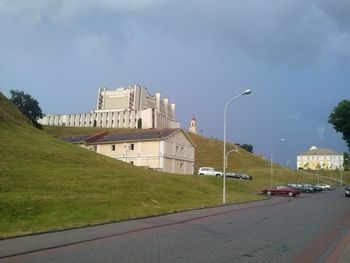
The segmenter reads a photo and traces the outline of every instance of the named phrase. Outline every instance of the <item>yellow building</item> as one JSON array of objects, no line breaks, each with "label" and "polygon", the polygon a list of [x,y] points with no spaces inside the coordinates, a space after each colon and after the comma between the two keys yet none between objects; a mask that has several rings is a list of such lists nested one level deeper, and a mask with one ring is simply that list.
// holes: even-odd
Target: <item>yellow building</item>
[{"label": "yellow building", "polygon": [[343,170],[344,157],[342,153],[338,153],[331,149],[320,149],[313,145],[309,150],[297,156],[297,168],[300,169],[318,170],[322,169],[329,170],[335,170],[339,169]]},{"label": "yellow building", "polygon": [[64,138],[65,141],[77,144],[101,154],[123,161],[128,162],[136,166],[144,166],[152,168],[159,171],[181,174],[194,174],[195,146],[192,141],[182,129],[152,129],[150,130],[143,130],[135,132],[123,133],[109,133],[105,132],[97,134],[72,137],[68,138]]}]

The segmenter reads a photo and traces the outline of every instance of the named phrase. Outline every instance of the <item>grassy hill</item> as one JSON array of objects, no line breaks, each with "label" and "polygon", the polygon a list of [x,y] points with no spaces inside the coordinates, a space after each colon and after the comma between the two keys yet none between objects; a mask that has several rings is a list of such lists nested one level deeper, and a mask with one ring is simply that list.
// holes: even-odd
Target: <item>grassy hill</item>
[{"label": "grassy hill", "polygon": [[[248,173],[247,174],[254,176],[254,181],[244,182],[240,182],[235,180],[231,180],[235,187],[234,191],[245,191],[248,193],[255,193],[261,191],[261,189],[271,183],[271,164],[269,160],[265,160],[260,156],[248,152],[239,148],[237,152],[230,153],[228,157],[227,167],[227,171]],[[192,139],[196,146],[195,157],[195,165],[196,171],[199,167],[206,166],[214,167],[219,170],[222,170],[223,164],[223,141],[216,139],[205,137],[188,133],[189,137]],[[273,175],[273,183],[276,184],[292,183],[305,182],[316,183],[316,176],[306,176],[303,174],[274,164]],[[124,132],[129,130],[123,129],[89,128],[63,127],[45,126],[44,129],[49,135],[56,137],[66,137],[83,134],[91,134],[103,131],[116,132]],[[234,144],[228,143],[227,146],[227,152],[231,150],[236,149]],[[338,173],[333,173],[334,177],[338,176]],[[130,130],[135,132],[135,129]],[[327,175],[330,176],[329,172]]]},{"label": "grassy hill", "polygon": [[[37,130],[0,92],[0,136],[1,140],[0,155],[0,237],[5,237],[28,233],[44,231],[113,221],[221,204],[222,200],[222,178],[203,177],[162,173],[147,169],[133,166],[123,162],[106,157],[54,138],[78,134],[89,134],[102,130],[94,128],[45,127],[44,131]],[[269,185],[270,181],[269,163],[241,149],[239,153],[232,153],[229,158],[228,170],[245,172],[254,176],[254,180],[245,182],[231,179],[227,184],[227,202],[238,202],[263,198],[258,193],[263,186]],[[197,166],[213,166],[220,169],[222,165],[222,142],[194,135],[190,135],[197,145],[196,152]],[[281,167],[275,167],[275,183],[281,182],[307,180],[301,176]],[[313,176],[308,180],[314,180]]]},{"label": "grassy hill", "polygon": [[[136,217],[140,217],[220,204],[222,199],[222,181],[218,178],[178,175],[162,173],[143,168],[135,167],[126,163],[106,157],[59,140],[33,127],[29,121],[0,93],[0,136],[1,140],[0,155],[0,237],[4,237],[22,234],[119,220]],[[233,189],[228,191],[229,200],[237,202],[241,201],[262,198],[255,193],[244,191],[233,199]]]}]

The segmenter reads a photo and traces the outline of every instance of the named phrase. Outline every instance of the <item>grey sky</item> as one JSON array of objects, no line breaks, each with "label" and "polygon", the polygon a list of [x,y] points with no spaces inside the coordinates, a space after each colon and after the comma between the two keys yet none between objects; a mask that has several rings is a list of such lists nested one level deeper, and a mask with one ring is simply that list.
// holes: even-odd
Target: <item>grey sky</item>
[{"label": "grey sky", "polygon": [[[136,84],[144,85],[152,93],[159,91],[177,105],[177,119],[181,121],[182,128],[187,129],[192,115],[195,115],[203,135],[223,139],[223,112],[226,101],[247,88],[254,90],[251,96],[241,97],[231,104],[228,111],[228,139],[233,142],[253,144],[255,153],[262,153],[269,157],[272,148],[275,160],[285,165],[289,159],[294,165],[297,153],[307,150],[311,145],[332,148],[340,152],[347,151],[346,144],[326,121],[333,107],[343,99],[349,99],[350,63],[350,0],[283,0],[202,1],[196,0],[177,1],[141,0],[124,1],[102,0],[50,0],[0,0],[0,89],[7,96],[10,89],[19,89],[29,93],[38,100],[45,113],[64,113],[87,112],[94,108],[98,88],[105,86],[114,88]],[[284,144],[279,143],[281,137],[287,138]]]}]

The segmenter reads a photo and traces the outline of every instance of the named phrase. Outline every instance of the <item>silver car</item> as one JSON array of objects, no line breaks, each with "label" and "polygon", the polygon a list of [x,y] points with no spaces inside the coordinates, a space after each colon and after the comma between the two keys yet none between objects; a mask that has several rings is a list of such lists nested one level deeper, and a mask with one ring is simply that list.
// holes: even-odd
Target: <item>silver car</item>
[{"label": "silver car", "polygon": [[222,177],[222,172],[216,170],[212,167],[200,167],[198,171],[198,175],[205,176],[203,175],[217,176]]}]

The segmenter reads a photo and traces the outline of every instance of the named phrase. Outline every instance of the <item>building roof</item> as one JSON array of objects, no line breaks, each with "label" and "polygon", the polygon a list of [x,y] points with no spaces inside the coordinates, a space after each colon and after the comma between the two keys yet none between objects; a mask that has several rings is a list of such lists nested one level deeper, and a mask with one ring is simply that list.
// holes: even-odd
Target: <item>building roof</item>
[{"label": "building roof", "polygon": [[111,133],[105,132],[92,135],[84,135],[66,138],[63,138],[64,141],[74,143],[81,143],[81,144],[85,143],[91,145],[108,143],[113,142],[127,142],[136,141],[159,140],[163,140],[173,135],[178,132],[182,132],[191,143],[194,147],[195,146],[193,142],[182,129],[177,128],[173,129],[155,129],[137,132],[117,133]]},{"label": "building roof", "polygon": [[318,148],[314,146],[312,146],[309,150],[303,153],[299,154],[300,155],[344,155],[341,153],[339,153],[334,150],[325,148]]},{"label": "building roof", "polygon": [[67,142],[79,144],[80,143],[84,143],[86,139],[90,137],[92,135],[78,135],[80,136],[68,137],[63,138],[61,139]]}]

